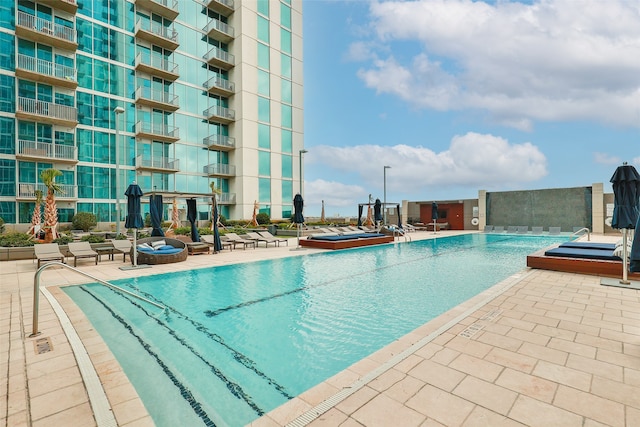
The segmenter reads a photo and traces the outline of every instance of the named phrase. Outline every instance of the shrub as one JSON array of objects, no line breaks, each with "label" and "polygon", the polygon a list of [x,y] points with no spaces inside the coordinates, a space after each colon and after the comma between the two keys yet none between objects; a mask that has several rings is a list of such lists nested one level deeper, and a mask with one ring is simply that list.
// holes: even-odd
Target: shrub
[{"label": "shrub", "polygon": [[191,231],[191,228],[189,227],[179,227],[173,230],[176,235],[190,235]]},{"label": "shrub", "polygon": [[74,241],[73,237],[68,235],[61,235],[61,236],[53,240],[53,243],[58,243],[56,244],[64,245],[68,244]]},{"label": "shrub", "polygon": [[149,213],[146,213],[144,219],[144,223],[145,227],[151,227],[151,217]]},{"label": "shrub", "polygon": [[90,236],[86,236],[82,237],[81,241],[86,241],[90,243],[103,243],[106,241],[104,237],[99,235],[88,235]]},{"label": "shrub", "polygon": [[4,233],[5,229],[4,222],[3,218],[0,217],[0,234]]},{"label": "shrub", "polygon": [[96,216],[92,213],[88,212],[79,212],[73,216],[72,221],[73,228],[77,230],[80,229],[86,232],[97,225],[97,220]]},{"label": "shrub", "polygon": [[259,213],[256,215],[256,219],[258,223],[258,224],[262,225],[269,224],[270,222],[270,217],[268,213],[262,212],[263,213]]},{"label": "shrub", "polygon": [[11,232],[11,233],[4,234],[0,235],[0,247],[18,247],[33,246],[34,242],[31,235],[24,233]]},{"label": "shrub", "polygon": [[127,240],[128,238],[125,234],[121,233],[119,233],[115,238],[115,240]]}]

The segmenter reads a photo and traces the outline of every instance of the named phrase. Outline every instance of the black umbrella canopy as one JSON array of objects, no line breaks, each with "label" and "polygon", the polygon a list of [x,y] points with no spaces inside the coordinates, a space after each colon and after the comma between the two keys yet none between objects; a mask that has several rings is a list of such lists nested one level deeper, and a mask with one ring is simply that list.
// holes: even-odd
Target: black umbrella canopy
[{"label": "black umbrella canopy", "polygon": [[197,217],[196,199],[192,198],[187,200],[187,218],[191,225],[191,238],[193,242],[199,242],[200,238],[199,233],[195,224]]},{"label": "black umbrella canopy", "polygon": [[382,204],[380,200],[381,199],[376,199],[374,205],[374,220],[377,221],[381,221],[383,220],[382,211]]},{"label": "black umbrella canopy", "polygon": [[305,223],[304,222],[303,212],[304,202],[302,197],[300,194],[296,194],[296,195],[293,200],[294,208],[294,223],[299,224]]},{"label": "black umbrella canopy", "polygon": [[124,194],[127,196],[127,215],[125,221],[125,227],[129,229],[133,228],[138,229],[145,227],[141,213],[141,202],[140,200],[143,193],[140,187],[135,183],[131,183]]},{"label": "black umbrella canopy", "polygon": [[[632,245],[630,255],[630,261],[629,268],[631,272],[640,272],[640,232],[636,231]],[[640,230],[640,214],[635,227],[637,231]]]},{"label": "black umbrella canopy", "polygon": [[150,195],[150,213],[152,228],[151,236],[164,236],[164,233],[161,227],[163,204],[163,200],[161,195]]},{"label": "black umbrella canopy", "polygon": [[433,202],[432,205],[431,219],[435,222],[438,218],[438,204],[435,202]]},{"label": "black umbrella canopy", "polygon": [[640,181],[640,175],[634,167],[625,163],[617,168],[610,181],[613,185],[614,197],[614,209],[612,221],[612,227],[618,229],[634,229],[638,220],[639,213]]},{"label": "black umbrella canopy", "polygon": [[358,220],[357,225],[358,227],[362,226],[362,219],[363,209],[363,205],[360,204],[358,207]]},{"label": "black umbrella canopy", "polygon": [[219,252],[222,250],[222,246],[218,227],[219,215],[218,210],[217,199],[214,194],[213,201],[213,216],[212,220],[213,224],[213,230],[214,252]]}]

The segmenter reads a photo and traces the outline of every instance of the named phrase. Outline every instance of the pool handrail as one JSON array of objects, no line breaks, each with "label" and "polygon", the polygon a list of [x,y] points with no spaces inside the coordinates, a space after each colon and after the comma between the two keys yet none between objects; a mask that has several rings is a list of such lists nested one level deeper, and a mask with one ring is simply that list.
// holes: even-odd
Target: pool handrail
[{"label": "pool handrail", "polygon": [[590,232],[589,228],[585,227],[582,228],[572,233],[570,237],[572,238],[585,231],[586,231],[588,239],[586,240],[590,241]]},{"label": "pool handrail", "polygon": [[90,274],[61,262],[56,261],[54,262],[48,262],[37,270],[34,276],[34,291],[33,314],[33,323],[32,334],[28,337],[34,337],[39,335],[38,326],[39,294],[40,274],[46,269],[53,266],[60,266],[66,268],[98,282],[103,285],[116,290],[133,297],[139,299],[166,311],[166,307],[162,305],[138,295],[112,284],[109,282],[98,278]]}]

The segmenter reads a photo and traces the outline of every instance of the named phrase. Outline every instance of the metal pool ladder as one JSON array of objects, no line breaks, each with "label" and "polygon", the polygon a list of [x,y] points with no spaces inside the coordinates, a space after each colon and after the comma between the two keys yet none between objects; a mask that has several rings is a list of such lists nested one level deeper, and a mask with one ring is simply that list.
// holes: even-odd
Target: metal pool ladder
[{"label": "metal pool ladder", "polygon": [[38,330],[39,291],[40,277],[41,273],[46,269],[53,266],[60,266],[66,268],[91,279],[103,285],[148,303],[161,309],[166,311],[166,307],[162,305],[138,295],[110,283],[78,269],[70,266],[61,262],[49,262],[38,269],[34,276],[34,292],[33,315],[33,323],[32,334],[28,337],[34,337],[40,334]]},{"label": "metal pool ladder", "polygon": [[572,238],[586,231],[588,239],[589,242],[590,240],[590,232],[589,228],[585,227],[582,228],[572,233],[570,237],[572,237]]}]

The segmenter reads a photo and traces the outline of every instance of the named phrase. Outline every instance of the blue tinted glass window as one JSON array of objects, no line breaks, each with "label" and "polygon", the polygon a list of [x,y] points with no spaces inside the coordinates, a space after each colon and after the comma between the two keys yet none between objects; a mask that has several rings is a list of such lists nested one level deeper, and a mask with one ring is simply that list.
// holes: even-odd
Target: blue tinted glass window
[{"label": "blue tinted glass window", "polygon": [[3,1],[5,2],[0,2],[0,27],[10,29],[14,29],[14,6],[13,2],[7,1]]},{"label": "blue tinted glass window", "polygon": [[0,33],[0,46],[2,46],[2,49],[0,49],[0,68],[7,70],[13,71],[15,68],[15,64],[14,59],[15,55],[14,50],[14,36],[4,33]]},{"label": "blue tinted glass window", "polygon": [[281,54],[281,75],[290,79],[292,78],[292,61],[290,56],[285,54]]},{"label": "blue tinted glass window", "polygon": [[292,128],[292,107],[288,105],[281,105],[282,123],[282,127],[287,128]]},{"label": "blue tinted glass window", "polygon": [[258,67],[267,70],[271,69],[270,68],[270,57],[269,48],[268,46],[261,43],[258,43]]},{"label": "blue tinted glass window", "polygon": [[265,124],[258,124],[258,147],[265,149],[270,149],[271,145],[270,140],[270,126]]},{"label": "blue tinted glass window", "polygon": [[281,98],[282,102],[288,103],[292,103],[292,82],[289,80],[282,79],[281,82]]},{"label": "blue tinted glass window", "polygon": [[270,122],[270,100],[266,98],[260,97],[258,97],[258,120],[262,122]]},{"label": "blue tinted glass window", "polygon": [[281,51],[290,54],[292,53],[292,43],[291,32],[283,28],[281,28]]},{"label": "blue tinted glass window", "polygon": [[292,131],[283,129],[281,132],[281,151],[284,153],[292,153]]},{"label": "blue tinted glass window", "polygon": [[268,44],[269,44],[269,20],[266,19],[258,15],[257,20],[258,20],[257,25],[257,34],[258,40],[259,40]]},{"label": "blue tinted glass window", "polygon": [[[3,201],[5,202],[0,202],[0,216],[5,222],[10,224],[12,223],[16,223],[16,219],[15,202],[9,202]],[[0,180],[0,194],[2,194],[3,188],[3,184]],[[2,166],[0,164],[0,171],[2,170]]]},{"label": "blue tinted glass window", "polygon": [[[282,180],[282,200],[283,202],[288,201],[292,201],[293,199],[293,181],[288,180],[284,180],[283,182]],[[283,216],[283,218],[287,218],[289,216]],[[284,210],[284,205],[283,208]]]},{"label": "blue tinted glass window", "polygon": [[[35,206],[35,202],[18,202],[18,219],[19,223],[25,224],[26,223],[30,223],[33,213]],[[40,206],[41,216],[42,218],[42,206]]]},{"label": "blue tinted glass window", "polygon": [[257,10],[259,14],[269,17],[269,0],[257,0]]},{"label": "blue tinted glass window", "polygon": [[15,112],[15,80],[13,77],[5,75],[0,75],[0,111],[9,112]]},{"label": "blue tinted glass window", "polygon": [[93,80],[92,76],[93,72],[93,59],[83,55],[76,55],[77,67],[77,71],[79,88],[80,87],[88,89],[93,89]]},{"label": "blue tinted glass window", "polygon": [[7,154],[15,154],[15,122],[13,118],[8,118],[0,117],[0,153]]},{"label": "blue tinted glass window", "polygon": [[269,151],[258,151],[258,159],[259,169],[258,174],[261,176],[271,176],[271,166],[270,162],[271,158],[271,155]]},{"label": "blue tinted glass window", "polygon": [[261,95],[270,96],[270,76],[269,72],[258,69],[258,93]]},{"label": "blue tinted glass window", "polygon": [[89,94],[78,91],[77,96],[78,104],[77,102],[78,118],[78,123],[91,126],[93,125],[93,95]]},{"label": "blue tinted glass window", "polygon": [[[93,198],[93,190],[94,186],[93,177],[93,168],[85,166],[78,166],[77,169],[78,191],[78,198]],[[78,207],[78,211],[92,212],[93,211],[85,208],[81,209],[79,202]]]},{"label": "blue tinted glass window", "polygon": [[[76,18],[76,26],[78,46],[78,50],[84,52],[88,53],[92,53],[93,37],[93,28],[92,23],[80,18]],[[81,2],[81,4],[89,3],[91,2]]]},{"label": "blue tinted glass window", "polygon": [[286,28],[291,29],[291,8],[288,6],[282,3],[280,3],[280,10],[281,18],[280,16],[281,24],[282,26]]},{"label": "blue tinted glass window", "polygon": [[265,203],[266,202],[270,202],[271,200],[271,180],[268,178],[259,178],[259,202]]},{"label": "blue tinted glass window", "polygon": [[[16,170],[15,161],[6,159],[0,159],[0,196],[15,196],[16,184],[15,186],[16,174]],[[8,221],[6,217],[2,217],[5,219],[5,222],[15,222],[15,218],[13,221]]]},{"label": "blue tinted glass window", "polygon": [[293,176],[292,157],[291,155],[282,155],[281,162],[282,160],[282,178],[292,178]]}]

